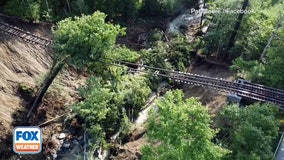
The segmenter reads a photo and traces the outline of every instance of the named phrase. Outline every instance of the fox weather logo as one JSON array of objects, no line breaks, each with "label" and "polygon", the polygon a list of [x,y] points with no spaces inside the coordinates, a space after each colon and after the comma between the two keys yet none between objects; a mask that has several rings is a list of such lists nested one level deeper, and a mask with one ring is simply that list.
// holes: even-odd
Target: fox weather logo
[{"label": "fox weather logo", "polygon": [[14,128],[13,135],[13,149],[15,153],[22,154],[36,154],[42,151],[42,133],[40,128],[36,126],[30,126],[32,127],[26,126],[20,126],[22,127],[18,127]]}]

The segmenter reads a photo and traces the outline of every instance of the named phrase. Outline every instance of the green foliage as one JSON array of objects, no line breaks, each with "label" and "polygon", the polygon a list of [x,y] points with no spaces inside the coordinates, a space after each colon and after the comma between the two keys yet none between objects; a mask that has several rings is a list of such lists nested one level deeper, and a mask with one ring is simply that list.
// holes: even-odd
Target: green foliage
[{"label": "green foliage", "polygon": [[26,100],[30,100],[34,98],[35,92],[35,90],[30,86],[26,84],[22,83],[20,83],[18,89],[18,91],[22,97]]},{"label": "green foliage", "polygon": [[226,159],[251,160],[252,159],[273,159],[273,153],[272,148],[273,140],[277,139],[279,127],[279,120],[275,118],[278,111],[276,107],[269,104],[254,104],[244,108],[240,108],[235,105],[227,106],[222,110],[218,113],[217,120],[217,124],[221,129],[221,133],[227,136],[220,140],[225,145],[233,152],[227,156]]},{"label": "green foliage", "polygon": [[97,2],[96,0],[94,6],[96,10],[99,10],[106,13],[111,19],[121,20],[125,22],[135,20],[138,15],[138,11],[142,5],[142,0],[102,0],[98,0]]},{"label": "green foliage", "polygon": [[[81,16],[79,15],[84,14],[89,15],[98,10],[107,14],[109,20],[113,20],[121,22],[134,22],[138,17],[140,12],[144,13],[147,15],[153,15],[172,14],[181,8],[185,4],[195,4],[198,0],[156,0],[152,1],[148,0],[95,0],[97,1],[89,0],[9,0],[7,5],[4,7],[6,12],[13,15],[19,16],[26,19],[31,20],[39,20],[39,19],[50,22],[59,21],[68,17]],[[5,2],[2,3],[5,4]]]},{"label": "green foliage", "polygon": [[[187,66],[189,66],[190,62],[190,58],[191,58],[190,54],[193,50],[194,52],[193,45],[195,44],[190,44],[184,35],[177,35],[170,38],[169,41],[165,42],[161,40],[159,40],[162,36],[160,32],[155,32],[152,37],[154,37],[152,40],[151,44],[151,48],[147,50],[144,50],[141,52],[143,63],[149,66],[167,69],[172,70],[177,70],[185,72],[187,71]],[[155,89],[162,79],[160,78],[162,77],[153,77],[151,74],[148,78],[152,89]],[[153,40],[158,40],[156,41]]]},{"label": "green foliage", "polygon": [[[213,20],[210,25],[209,30],[204,39],[205,43],[205,50],[210,54],[228,52],[231,59],[234,59],[231,69],[237,72],[238,76],[259,83],[274,87],[284,88],[283,80],[284,80],[283,56],[282,51],[284,46],[282,38],[283,36],[283,27],[280,28],[271,44],[268,44],[268,41],[277,26],[279,19],[283,13],[284,4],[279,1],[272,1],[263,2],[259,0],[251,0],[247,9],[255,12],[251,14],[245,14],[241,24],[241,27],[236,37],[235,46],[228,51],[225,50],[227,41],[236,18],[235,14],[213,14]],[[213,10],[219,7],[227,7],[233,9],[239,8],[240,1],[228,1],[224,3],[220,1],[214,1],[211,5]],[[267,45],[268,45],[268,50],[266,50],[266,57],[262,63],[257,61]]]},{"label": "green foliage", "polygon": [[[284,54],[283,56],[284,45],[283,41],[284,35],[284,26],[283,28],[284,23],[282,21],[282,26],[279,30],[276,36],[278,38],[275,38],[267,51],[267,58],[264,60],[267,61],[263,64],[264,68],[263,72],[264,76],[262,80],[263,80],[264,84],[284,89]],[[259,66],[263,65],[261,64],[257,65]]]},{"label": "green foliage", "polygon": [[260,2],[260,0],[251,0],[250,3],[249,9],[251,9],[255,11],[255,13],[245,15],[240,32],[242,32],[241,36],[239,36],[238,41],[238,46],[243,48],[242,51],[242,55],[244,59],[249,60],[254,60],[259,59],[259,57],[263,50],[269,38],[273,32],[278,19],[280,14],[283,10],[284,4],[279,2],[274,3],[271,1],[267,3]]},{"label": "green foliage", "polygon": [[150,41],[154,42],[161,41],[163,37],[163,33],[160,31],[156,29],[155,29],[152,34],[150,40]]},{"label": "green foliage", "polygon": [[[219,14],[212,14],[212,20],[209,27],[209,30],[205,37],[205,48],[208,54],[216,54],[227,52],[232,60],[233,59],[241,55],[245,60],[254,60],[258,59],[274,29],[274,27],[279,16],[283,9],[284,4],[279,1],[271,1],[263,2],[260,0],[250,0],[247,9],[255,12],[247,14],[246,13],[243,17],[240,28],[237,33],[234,47],[227,51],[227,44],[237,19],[238,14],[227,14],[223,13]],[[243,1],[239,0],[223,1],[218,0],[210,3],[210,5],[212,10],[218,9],[222,11],[224,9],[232,9],[230,10],[240,9]]]},{"label": "green foliage", "polygon": [[135,118],[151,92],[145,81],[145,78],[141,76],[127,75],[123,75],[117,83],[115,88],[110,84],[98,79],[94,77],[88,79],[86,87],[80,89],[80,93],[83,99],[84,100],[74,105],[74,113],[81,117],[81,118],[85,119],[85,124],[88,131],[93,137],[95,141],[95,145],[102,141],[103,143],[119,130],[120,127],[125,135],[129,132],[130,123],[129,119]]},{"label": "green foliage", "polygon": [[122,104],[125,108],[127,114],[129,118],[137,117],[139,112],[147,100],[151,92],[151,90],[147,84],[146,81],[147,80],[145,77],[141,76],[130,75],[126,75],[122,77],[121,81],[122,82],[117,85],[117,96],[124,100]]},{"label": "green foliage", "polygon": [[114,49],[113,53],[110,58],[114,59],[115,60],[125,61],[130,62],[137,62],[138,59],[139,61],[140,55],[138,53],[129,49],[124,46],[120,47],[118,47]]},{"label": "green foliage", "polygon": [[101,76],[104,80],[110,80],[114,88],[116,85],[117,81],[121,80],[122,75],[126,73],[127,71],[127,67],[115,66],[108,62],[119,60],[120,61],[125,61],[134,63],[138,61],[140,57],[140,55],[136,52],[129,49],[124,46],[120,47],[117,47],[113,49],[112,54],[109,54],[105,60],[103,59],[98,62],[102,62],[100,63],[95,63],[91,65],[94,65],[90,68],[96,68],[99,70],[95,70],[95,72],[96,74]]},{"label": "green foliage", "polygon": [[[65,64],[72,65],[79,69],[86,69],[91,72],[96,73],[97,75],[107,79],[111,79],[112,82],[115,82],[115,77],[110,74],[105,74],[112,69],[108,65],[113,61],[112,56],[115,58],[124,54],[123,58],[132,60],[137,57],[136,53],[126,49],[127,48],[115,48],[115,44],[117,36],[124,33],[124,29],[123,29],[118,25],[113,25],[109,23],[105,23],[106,15],[98,11],[93,14],[88,16],[76,17],[73,19],[69,18],[59,22],[57,28],[53,30],[54,38],[54,50],[55,50],[53,66],[52,67],[49,74],[43,83],[37,97],[32,106],[34,109],[38,103],[39,104],[44,95],[47,91],[49,87],[58,74],[63,68]],[[127,52],[122,54],[125,50]],[[31,112],[27,115],[29,116]]]},{"label": "green foliage", "polygon": [[5,7],[4,7],[6,12],[13,15],[19,16],[26,19],[33,20],[38,20],[40,19],[46,21],[58,21],[70,17],[78,16],[82,14],[91,14],[95,11],[99,10],[108,14],[109,18],[126,21],[133,20],[137,17],[138,11],[142,5],[142,0],[123,0],[125,1],[117,0],[99,0],[95,1],[89,0],[9,0]]},{"label": "green foliage", "polygon": [[[204,38],[205,44],[205,49],[204,49],[207,55],[218,52],[217,53],[217,54],[222,53],[225,49],[229,40],[231,32],[234,26],[235,22],[237,18],[237,14],[214,13],[212,16],[212,20],[209,24],[209,28]],[[211,5],[210,10],[214,10],[233,9],[239,9],[241,5],[241,1],[227,1],[225,2],[218,0],[211,3],[209,4]]]},{"label": "green foliage", "polygon": [[18,16],[28,20],[34,21],[32,20],[39,20],[40,18],[40,5],[37,0],[10,0],[5,6],[5,12],[7,12],[9,14]]},{"label": "green foliage", "polygon": [[125,112],[125,110],[122,111],[122,116],[123,118],[121,120],[121,133],[123,136],[126,135],[128,136],[130,134],[131,130],[131,124],[132,124],[129,119]]},{"label": "green foliage", "polygon": [[67,63],[75,66],[82,69],[82,68],[87,67],[91,70],[94,69],[95,63],[98,62],[107,61],[108,57],[109,59],[113,53],[116,40],[117,36],[124,33],[124,29],[117,25],[113,25],[105,22],[106,15],[101,12],[96,12],[92,15],[79,17],[75,17],[73,20],[70,18],[61,21],[57,24],[57,28],[53,30],[54,37],[55,41],[54,40],[55,57],[60,60],[66,58]]},{"label": "green foliage", "polygon": [[263,69],[263,65],[259,64],[258,61],[254,60],[255,61],[245,61],[243,58],[239,57],[233,61],[233,65],[229,68],[233,71],[236,72],[238,77],[242,77],[242,78],[250,80],[254,82],[260,82],[259,80],[264,77],[263,73],[264,67]]},{"label": "green foliage", "polygon": [[232,70],[237,71],[237,72],[241,77],[270,86],[284,89],[284,60],[284,56],[282,53],[284,46],[283,40],[281,40],[284,36],[284,27],[283,27],[279,29],[279,31],[276,36],[277,38],[273,40],[267,51],[267,57],[265,58],[263,63],[253,60],[249,61],[242,58],[238,58],[233,62],[233,66],[231,68]]},{"label": "green foliage", "polygon": [[221,159],[228,151],[218,146],[211,142],[212,139],[215,135],[216,131],[210,128],[210,124],[211,120],[207,108],[201,105],[196,99],[192,98],[184,100],[184,96],[181,90],[167,92],[165,96],[157,101],[158,112],[153,111],[150,116],[147,128],[147,135],[152,145],[146,145],[143,149],[143,159],[159,159],[163,160],[172,159],[190,159],[194,160],[199,159]]},{"label": "green foliage", "polygon": [[154,16],[165,15],[169,14],[172,15],[186,5],[187,6],[196,4],[199,1],[195,0],[143,0],[144,4],[142,8],[142,13],[148,16]]},{"label": "green foliage", "polygon": [[147,51],[144,51],[142,56],[145,61],[146,64],[152,66],[168,69],[172,69],[182,71],[186,71],[185,67],[189,65],[190,61],[190,52],[194,50],[193,49],[191,45],[184,36],[180,35],[178,35],[173,37],[167,42],[160,41],[160,40],[152,42],[152,49]]},{"label": "green foliage", "polygon": [[85,100],[78,103],[74,106],[74,112],[85,119],[85,123],[87,128],[89,132],[94,138],[98,143],[104,141],[106,132],[110,134],[114,132],[118,125],[117,121],[119,117],[118,110],[115,101],[114,102],[115,93],[111,92],[110,88],[106,88],[102,86],[101,82],[97,79],[93,77],[93,78],[88,79],[86,88],[81,89],[80,93]]},{"label": "green foliage", "polygon": [[174,68],[180,71],[186,72],[186,67],[189,66],[190,62],[190,52],[194,50],[193,49],[191,45],[188,41],[186,37],[178,35],[178,36],[175,37],[171,39],[171,47],[169,51],[169,62],[173,64]]}]

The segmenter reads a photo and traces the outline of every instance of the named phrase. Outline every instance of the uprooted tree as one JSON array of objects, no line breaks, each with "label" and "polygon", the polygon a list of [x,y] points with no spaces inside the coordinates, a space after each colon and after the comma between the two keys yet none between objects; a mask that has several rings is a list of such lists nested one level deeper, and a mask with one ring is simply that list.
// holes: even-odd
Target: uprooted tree
[{"label": "uprooted tree", "polygon": [[[54,40],[54,48],[55,52],[53,65],[48,75],[42,84],[39,90],[36,98],[27,116],[30,117],[32,113],[37,107],[41,102],[43,97],[47,91],[49,87],[58,74],[64,67],[66,65],[71,65],[79,69],[87,68],[88,70],[98,74],[102,74],[102,72],[106,71],[107,63],[110,63],[110,59],[119,57],[118,54],[125,53],[131,57],[137,53],[129,51],[127,48],[115,48],[115,44],[117,36],[124,33],[124,29],[117,25],[110,24],[105,22],[106,15],[101,12],[96,12],[93,14],[88,16],[84,15],[81,17],[75,17],[74,19],[68,18],[59,22],[57,25],[56,29],[53,30]],[[123,55],[122,58],[128,57]]]}]

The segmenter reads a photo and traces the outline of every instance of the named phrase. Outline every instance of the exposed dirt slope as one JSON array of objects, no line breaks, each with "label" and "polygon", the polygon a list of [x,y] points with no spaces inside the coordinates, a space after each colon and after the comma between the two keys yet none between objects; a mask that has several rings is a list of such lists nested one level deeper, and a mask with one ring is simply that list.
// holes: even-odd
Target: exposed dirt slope
[{"label": "exposed dirt slope", "polygon": [[[226,103],[227,95],[226,93],[216,91],[216,90],[211,89],[203,87],[188,85],[184,85],[183,88],[185,95],[185,97],[198,97],[202,103],[202,104],[207,106],[208,107],[210,112],[214,114],[221,107]],[[201,75],[210,76],[208,77],[222,78],[231,81],[235,78],[233,73],[231,73],[227,67],[211,64],[205,61],[201,64],[195,65],[190,67],[188,72],[195,73]]]},{"label": "exposed dirt slope", "polygon": [[[21,112],[30,106],[27,99],[23,100],[18,92],[19,84],[23,83],[33,87],[41,83],[51,66],[52,62],[52,51],[50,48],[44,49],[24,41],[17,37],[13,37],[0,32],[0,159],[12,159],[16,157],[11,150],[12,143],[11,140],[11,132],[16,124],[23,120],[26,116],[26,113]],[[31,124],[37,125],[58,116],[69,112],[68,105],[75,102],[78,97],[77,89],[85,83],[86,76],[77,73],[73,70],[69,69],[61,72],[57,77],[49,90],[51,94],[47,94],[43,102],[39,107],[37,115],[33,116],[36,117],[29,120]],[[35,24],[23,21],[14,17],[8,17],[0,14],[0,21],[20,28],[42,37],[51,38],[51,25],[45,24]],[[44,142],[55,132],[56,125],[62,125],[61,123],[57,123],[42,127]],[[23,157],[21,159],[38,159],[38,157]]]},{"label": "exposed dirt slope", "polygon": [[0,33],[0,87],[0,113],[1,121],[9,123],[12,121],[11,117],[11,113],[21,106],[21,101],[17,94],[17,90],[19,83],[23,82],[31,84],[35,84],[37,79],[39,75],[42,75],[47,72],[49,67],[52,62],[51,56],[43,49],[32,45],[22,41],[16,38]]}]

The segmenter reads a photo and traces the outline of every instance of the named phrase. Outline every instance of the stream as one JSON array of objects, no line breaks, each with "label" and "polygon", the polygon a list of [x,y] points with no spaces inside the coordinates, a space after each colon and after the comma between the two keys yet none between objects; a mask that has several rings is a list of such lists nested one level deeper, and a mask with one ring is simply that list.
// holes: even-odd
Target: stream
[{"label": "stream", "polygon": [[[191,13],[192,9],[187,9],[186,11],[177,17],[168,24],[168,29],[167,27],[166,33],[177,33],[181,32],[180,30],[181,26],[189,26],[197,24],[199,24],[201,19],[202,13],[203,12],[199,12]],[[149,106],[140,112],[138,117],[135,121],[133,125],[134,125],[137,127],[142,125],[147,121],[148,115],[148,111],[153,107],[151,106],[155,106],[154,104],[150,104]],[[203,0],[200,0],[198,5],[199,10],[206,10],[206,8],[204,8],[204,5]],[[160,89],[161,90],[163,89],[161,88],[166,88],[167,83],[163,82],[158,86],[158,93]],[[148,101],[150,100],[151,101],[154,96],[153,94],[153,92]]]},{"label": "stream", "polygon": [[194,9],[192,8],[188,9],[183,13],[177,17],[172,21],[170,22],[166,31],[166,33],[179,33],[182,27],[185,26],[190,26],[195,24],[199,24],[201,19],[202,13],[203,12],[197,12],[198,10],[200,11],[204,11],[207,9],[202,5],[204,5],[203,0],[200,0],[198,5],[198,9]]},{"label": "stream", "polygon": [[[167,27],[166,33],[177,33],[181,32],[181,27],[184,26],[192,26],[200,23],[201,18],[202,14],[201,12],[191,13],[191,9],[187,9],[186,11],[177,17],[172,21],[168,24],[168,29]],[[134,131],[137,129],[142,128],[140,127],[145,128],[145,125],[149,116],[149,112],[151,109],[155,108],[153,109],[156,111],[159,109],[154,107],[156,107],[155,102],[155,98],[156,100],[159,96],[159,92],[158,94],[153,92],[149,97],[148,100],[143,108],[144,109],[140,111],[138,116],[136,120],[131,124],[131,130]],[[96,159],[103,160],[109,159],[109,150],[102,151],[103,154],[98,156],[101,157]],[[163,83],[159,84],[158,91],[165,89],[167,90],[170,89],[165,86],[169,85],[165,82],[161,82]],[[112,141],[114,141],[118,138],[121,131],[119,131],[114,135],[112,137]],[[203,0],[199,0],[199,9],[204,9],[203,6]],[[190,39],[192,38],[190,37],[186,37]]]},{"label": "stream", "polygon": [[[64,150],[64,146],[66,148],[65,149],[64,156],[59,159],[67,159],[72,157],[72,159],[86,159],[104,160],[109,159],[110,155],[110,150],[102,150],[102,148],[100,148],[96,151],[95,152],[97,156],[95,157],[91,156],[87,156],[89,151],[82,151],[82,147],[86,150],[86,142],[89,139],[86,140],[86,136],[82,136],[82,138],[78,140],[74,140],[70,143],[66,144],[65,140],[60,142]],[[178,33],[180,33],[183,26],[190,27],[194,25],[199,24],[201,19],[202,14],[201,12],[191,13],[193,9],[187,9],[187,10],[170,22],[166,31],[167,34]],[[149,96],[147,103],[146,101],[146,104],[140,112],[137,118],[131,125],[131,131],[133,131],[139,128],[144,127],[149,115],[148,114],[151,109],[156,106],[154,102],[155,102],[155,99],[159,97],[159,94],[158,94],[154,92]],[[111,137],[111,141],[114,142],[116,141],[120,134],[121,130],[118,131],[118,132]],[[158,90],[158,92],[168,84],[164,82],[163,82],[159,85]],[[203,6],[203,0],[199,0],[199,9],[204,9]],[[59,140],[63,138],[61,137],[65,138],[65,135],[56,135],[58,136],[53,139],[57,139]],[[70,145],[73,145],[73,148],[78,149],[78,150],[70,149],[69,148]],[[190,37],[186,37],[190,40],[192,38]],[[77,152],[80,149],[81,153]],[[54,158],[58,157],[56,155]],[[62,153],[62,148],[61,151]]]}]

